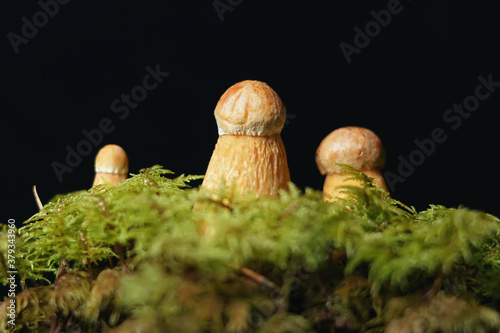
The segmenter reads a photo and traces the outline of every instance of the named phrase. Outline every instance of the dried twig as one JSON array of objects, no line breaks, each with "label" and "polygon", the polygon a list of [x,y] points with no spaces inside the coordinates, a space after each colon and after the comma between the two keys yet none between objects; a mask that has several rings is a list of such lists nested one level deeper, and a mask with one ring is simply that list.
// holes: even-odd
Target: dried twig
[{"label": "dried twig", "polygon": [[444,277],[444,274],[441,270],[434,281],[432,286],[422,298],[422,301],[426,302],[435,297],[441,288]]},{"label": "dried twig", "polygon": [[241,274],[250,279],[259,285],[272,290],[275,291],[279,292],[281,295],[281,291],[279,287],[278,287],[271,281],[262,275],[255,272],[245,267],[243,267],[239,270],[240,274]]},{"label": "dried twig", "polygon": [[37,205],[40,211],[41,210],[43,209],[43,205],[41,201],[37,192],[36,185],[33,186],[33,191]]}]

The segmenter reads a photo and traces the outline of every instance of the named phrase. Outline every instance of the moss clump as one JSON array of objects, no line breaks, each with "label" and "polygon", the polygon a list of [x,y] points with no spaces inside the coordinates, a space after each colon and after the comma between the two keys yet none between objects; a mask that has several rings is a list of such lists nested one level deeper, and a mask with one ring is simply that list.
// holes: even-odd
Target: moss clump
[{"label": "moss clump", "polygon": [[[307,189],[303,192],[293,186],[276,197],[256,197],[253,193],[239,194],[226,188],[213,196],[187,185],[200,176],[167,177],[171,172],[155,165],[114,186],[105,185],[56,197],[19,229],[16,242],[16,267],[24,289],[16,295],[17,309],[16,327],[10,327],[4,310],[0,312],[0,328],[4,330],[43,332],[55,331],[166,332],[331,332],[380,332],[409,331],[408,327],[418,327],[412,332],[432,332],[470,329],[475,332],[497,332],[500,328],[500,221],[489,214],[464,208],[433,206],[421,212],[392,199],[383,191],[373,186],[372,178],[344,165],[344,170],[365,184],[364,188],[345,187],[346,199],[333,203],[322,202],[322,192]],[[435,304],[440,304],[439,323],[432,319]],[[7,283],[6,266],[0,276],[3,283]],[[0,232],[0,239],[8,238],[4,227]],[[7,251],[3,246],[0,250],[5,263]],[[9,300],[5,299],[0,307],[6,307]]]}]

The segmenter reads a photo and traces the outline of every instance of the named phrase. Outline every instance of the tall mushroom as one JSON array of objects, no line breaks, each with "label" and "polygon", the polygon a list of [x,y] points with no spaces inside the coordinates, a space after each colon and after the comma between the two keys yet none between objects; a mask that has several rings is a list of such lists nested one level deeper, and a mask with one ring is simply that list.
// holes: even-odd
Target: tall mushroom
[{"label": "tall mushroom", "polygon": [[286,115],[285,107],[276,92],[265,83],[259,81],[247,80],[231,86],[221,97],[214,112],[218,128],[219,137],[206,172],[202,187],[210,191],[217,191],[223,181],[228,186],[235,186],[236,191],[243,192],[249,189],[259,195],[276,195],[279,189],[287,188],[290,178],[285,149],[280,134],[285,121]]},{"label": "tall mushroom", "polygon": [[100,149],[95,159],[95,172],[96,172],[93,184],[93,187],[104,183],[112,185],[127,179],[128,169],[128,158],[126,153],[119,145],[109,144]]},{"label": "tall mushroom", "polygon": [[351,180],[346,180],[351,176],[343,174],[341,168],[335,163],[346,164],[363,172],[369,176],[376,179],[374,184],[378,187],[388,192],[387,186],[381,173],[381,168],[385,165],[386,157],[384,148],[380,140],[376,134],[370,130],[365,128],[352,126],[340,128],[332,132],[323,139],[316,152],[316,163],[322,175],[326,175],[323,191],[323,199],[326,201],[332,201],[339,197],[343,197],[338,186],[356,186],[360,187],[361,183]]}]

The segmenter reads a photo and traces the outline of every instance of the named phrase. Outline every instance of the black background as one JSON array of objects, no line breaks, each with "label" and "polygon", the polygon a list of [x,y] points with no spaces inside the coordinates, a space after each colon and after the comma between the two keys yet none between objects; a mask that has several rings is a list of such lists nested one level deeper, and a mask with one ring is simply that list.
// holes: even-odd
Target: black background
[{"label": "black background", "polygon": [[[314,157],[317,146],[328,133],[339,127],[352,125],[370,128],[380,136],[389,154],[386,169],[397,174],[400,155],[406,158],[416,149],[414,140],[429,138],[433,129],[442,127],[448,138],[402,183],[397,183],[393,197],[420,210],[432,203],[453,206],[463,205],[500,215],[497,192],[500,182],[497,172],[500,88],[454,131],[442,118],[445,111],[474,93],[480,75],[500,81],[497,46],[500,22],[495,1],[401,0],[402,12],[393,16],[390,23],[348,64],[339,46],[341,42],[353,43],[356,25],[364,30],[365,24],[373,20],[370,11],[386,9],[389,1],[232,1],[232,10],[224,12],[221,21],[212,1],[72,1],[59,7],[59,12],[15,53],[7,34],[21,34],[24,16],[31,22],[41,6],[35,1],[8,1],[1,10],[2,101],[1,223],[12,217],[19,223],[38,211],[30,187],[37,185],[40,198],[45,202],[55,195],[90,187],[93,179],[93,159],[99,148],[108,143],[120,144],[129,154],[131,172],[136,173],[141,168],[159,164],[177,173],[204,174],[217,138],[217,131],[213,111],[218,99],[227,88],[240,80],[253,79],[267,82],[282,98],[290,115],[282,134],[287,152],[292,181],[300,187],[322,188],[324,178],[318,173]],[[59,182],[51,165],[55,161],[64,163],[67,145],[75,149],[84,136],[81,131],[97,128],[102,118],[112,119],[115,128],[88,156]],[[147,66],[157,66],[171,74],[122,120],[110,108],[112,102],[142,82]]]}]

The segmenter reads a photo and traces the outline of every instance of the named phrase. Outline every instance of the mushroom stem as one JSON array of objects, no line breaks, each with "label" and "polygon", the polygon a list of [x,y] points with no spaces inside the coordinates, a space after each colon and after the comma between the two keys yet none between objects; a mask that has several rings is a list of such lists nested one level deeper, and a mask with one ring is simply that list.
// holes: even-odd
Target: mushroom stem
[{"label": "mushroom stem", "polygon": [[279,189],[283,189],[287,188],[290,178],[285,149],[281,138],[279,134],[265,136],[233,135],[221,135],[218,140],[207,170],[203,184],[203,187],[209,190],[216,190],[220,185],[222,179],[230,180],[233,184],[228,183],[227,186],[235,186],[239,189],[250,189],[261,195],[276,195]]},{"label": "mushroom stem", "polygon": [[95,177],[93,184],[93,188],[94,187],[101,184],[109,184],[113,185],[127,179],[127,174],[119,174],[103,172],[96,172]]},{"label": "mushroom stem", "polygon": [[[327,174],[325,180],[323,190],[323,197],[324,201],[331,201],[336,199],[334,198],[344,198],[345,196],[341,191],[343,186],[349,186],[362,187],[361,182],[355,180],[349,179],[353,176],[347,174],[335,173]],[[385,181],[379,169],[363,169],[359,171],[364,173],[370,177],[376,179],[374,183],[375,186],[389,192]]]}]

